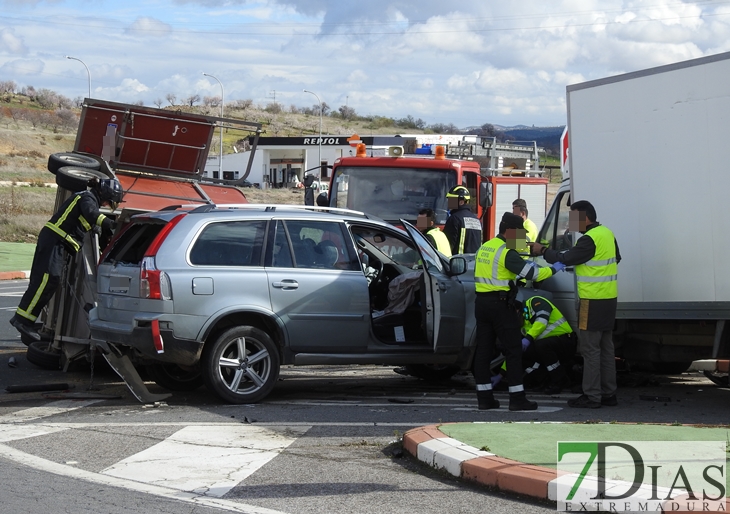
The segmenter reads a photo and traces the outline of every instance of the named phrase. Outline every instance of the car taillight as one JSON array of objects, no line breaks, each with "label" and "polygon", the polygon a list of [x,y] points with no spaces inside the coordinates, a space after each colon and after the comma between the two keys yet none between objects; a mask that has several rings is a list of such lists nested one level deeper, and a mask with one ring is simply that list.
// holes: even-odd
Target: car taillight
[{"label": "car taillight", "polygon": [[148,248],[141,262],[140,271],[140,297],[152,299],[161,299],[168,300],[172,298],[172,293],[168,275],[163,271],[157,269],[155,260],[156,254],[165,239],[177,223],[186,215],[183,213],[171,219],[162,229],[157,235]]},{"label": "car taillight", "polygon": [[140,296],[144,298],[171,300],[172,294],[168,275],[163,271],[156,269],[154,257],[144,257],[141,264],[140,281]]}]

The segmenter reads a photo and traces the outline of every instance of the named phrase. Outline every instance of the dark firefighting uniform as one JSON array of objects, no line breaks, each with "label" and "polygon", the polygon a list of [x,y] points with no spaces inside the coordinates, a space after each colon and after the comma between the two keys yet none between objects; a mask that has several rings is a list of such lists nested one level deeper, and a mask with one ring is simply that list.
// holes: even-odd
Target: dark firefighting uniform
[{"label": "dark firefighting uniform", "polygon": [[82,191],[74,194],[65,201],[61,207],[44,226],[39,235],[32,264],[29,285],[16,310],[16,318],[26,324],[32,325],[45,305],[49,302],[59,284],[63,268],[65,252],[76,255],[83,243],[84,235],[95,226],[100,226],[104,232],[111,232],[113,224],[111,220],[99,212],[99,201],[92,191]]},{"label": "dark firefighting uniform", "polygon": [[450,243],[452,255],[467,253],[476,253],[480,248],[482,241],[482,228],[480,220],[470,209],[468,204],[464,204],[456,209],[451,210],[450,215],[444,226],[443,231]]}]

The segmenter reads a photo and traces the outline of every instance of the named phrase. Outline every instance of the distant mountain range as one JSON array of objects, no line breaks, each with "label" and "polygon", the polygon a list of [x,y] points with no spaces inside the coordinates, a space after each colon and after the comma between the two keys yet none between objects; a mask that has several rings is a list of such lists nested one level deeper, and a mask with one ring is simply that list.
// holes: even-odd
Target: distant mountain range
[{"label": "distant mountain range", "polygon": [[[541,127],[518,125],[509,127],[497,125],[493,125],[494,129],[503,134],[505,139],[517,141],[536,141],[539,146],[556,155],[559,153],[559,142],[565,126]],[[479,127],[468,127],[463,129],[464,134],[473,133],[478,133]]]}]

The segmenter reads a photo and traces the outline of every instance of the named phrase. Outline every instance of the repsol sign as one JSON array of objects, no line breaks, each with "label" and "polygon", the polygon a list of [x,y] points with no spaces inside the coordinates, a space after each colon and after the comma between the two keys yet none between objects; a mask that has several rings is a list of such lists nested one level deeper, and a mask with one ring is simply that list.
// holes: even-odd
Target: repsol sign
[{"label": "repsol sign", "polygon": [[336,137],[305,137],[302,144],[305,145],[320,145],[318,144],[327,145],[344,145],[348,144],[344,138]]}]

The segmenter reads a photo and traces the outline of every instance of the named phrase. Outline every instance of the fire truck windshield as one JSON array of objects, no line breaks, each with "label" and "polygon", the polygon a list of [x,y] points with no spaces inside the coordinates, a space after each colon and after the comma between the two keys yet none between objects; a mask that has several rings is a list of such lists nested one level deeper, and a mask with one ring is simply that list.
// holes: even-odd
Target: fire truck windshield
[{"label": "fire truck windshield", "polygon": [[435,214],[435,223],[441,225],[445,223],[448,213],[446,194],[457,182],[456,171],[448,169],[400,168],[392,167],[361,167],[344,166],[337,168],[330,197],[330,205],[340,208],[347,208],[372,214],[389,222],[396,223],[401,218],[414,223],[422,209],[432,209]]}]

